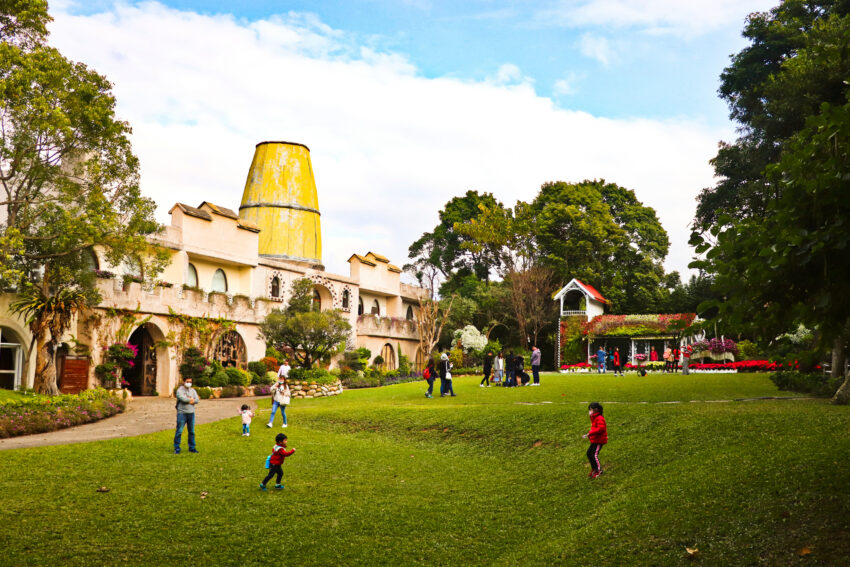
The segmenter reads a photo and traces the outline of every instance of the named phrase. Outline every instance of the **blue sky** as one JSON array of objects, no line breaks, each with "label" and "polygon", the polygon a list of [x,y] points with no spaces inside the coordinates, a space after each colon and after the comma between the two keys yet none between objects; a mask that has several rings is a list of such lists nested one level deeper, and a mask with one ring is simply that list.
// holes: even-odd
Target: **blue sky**
[{"label": "blue sky", "polygon": [[132,123],[134,148],[142,160],[142,189],[157,200],[161,220],[175,200],[195,205],[206,199],[236,209],[255,143],[269,139],[293,140],[310,146],[319,189],[326,266],[345,274],[350,253],[376,250],[401,265],[407,261],[407,245],[436,224],[438,211],[447,200],[470,189],[492,192],[505,203],[531,199],[545,181],[603,178],[635,190],[642,202],[655,208],[672,241],[666,268],[683,272],[692,256],[687,241],[697,193],[714,182],[709,164],[719,140],[735,136],[724,103],[717,98],[718,78],[730,55],[746,45],[740,35],[747,13],[772,6],[765,0],[553,0],[543,2],[480,0],[464,2],[364,0],[313,2],[163,0],[159,2],[53,0],[52,42],[71,58],[86,62],[113,81],[119,115]]}]

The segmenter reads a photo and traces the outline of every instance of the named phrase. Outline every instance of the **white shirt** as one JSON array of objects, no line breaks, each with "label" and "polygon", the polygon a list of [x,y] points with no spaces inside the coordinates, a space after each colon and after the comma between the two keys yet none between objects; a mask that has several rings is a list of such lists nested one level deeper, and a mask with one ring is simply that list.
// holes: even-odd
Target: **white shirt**
[{"label": "white shirt", "polygon": [[280,366],[278,372],[278,376],[282,376],[288,378],[289,373],[291,368],[288,364],[284,363],[284,364]]}]

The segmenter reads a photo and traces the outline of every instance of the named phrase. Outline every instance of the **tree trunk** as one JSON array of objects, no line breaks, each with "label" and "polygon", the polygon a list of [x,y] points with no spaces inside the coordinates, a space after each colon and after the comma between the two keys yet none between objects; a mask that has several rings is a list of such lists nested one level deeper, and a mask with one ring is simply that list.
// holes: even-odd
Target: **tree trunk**
[{"label": "tree trunk", "polygon": [[835,339],[832,350],[831,365],[831,378],[837,378],[844,375],[844,371],[846,362],[845,341],[843,334]]},{"label": "tree trunk", "polygon": [[839,388],[832,399],[832,403],[838,405],[846,405],[850,404],[850,372],[845,377],[843,384]]},{"label": "tree trunk", "polygon": [[52,341],[48,340],[43,340],[38,342],[38,348],[36,358],[36,368],[35,373],[34,388],[38,393],[52,396],[60,394],[56,381],[57,377],[55,363],[53,355],[54,350]]}]

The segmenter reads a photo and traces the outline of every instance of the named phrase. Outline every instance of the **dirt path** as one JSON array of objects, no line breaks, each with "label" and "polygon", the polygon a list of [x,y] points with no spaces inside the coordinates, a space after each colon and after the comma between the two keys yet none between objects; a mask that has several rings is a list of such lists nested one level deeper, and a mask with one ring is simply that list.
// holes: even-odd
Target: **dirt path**
[{"label": "dirt path", "polygon": [[[175,428],[176,415],[174,398],[138,397],[131,402],[127,411],[112,417],[100,421],[53,432],[23,436],[0,440],[0,450],[78,443],[134,436],[166,430]],[[203,424],[237,416],[239,408],[246,403],[256,410],[256,397],[201,400],[197,411],[196,424]],[[254,422],[262,424],[259,414]]]}]

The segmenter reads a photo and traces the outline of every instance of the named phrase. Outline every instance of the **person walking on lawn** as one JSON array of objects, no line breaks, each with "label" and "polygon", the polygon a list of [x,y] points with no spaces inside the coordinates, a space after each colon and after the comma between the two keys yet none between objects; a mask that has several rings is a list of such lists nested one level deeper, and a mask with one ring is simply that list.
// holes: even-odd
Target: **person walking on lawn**
[{"label": "person walking on lawn", "polygon": [[433,388],[437,376],[437,372],[433,358],[429,358],[426,368],[423,371],[423,376],[427,382],[428,386],[425,395],[426,398],[432,398]]},{"label": "person walking on lawn", "polygon": [[448,395],[455,397],[452,384],[452,378],[450,372],[452,366],[446,353],[442,353],[440,359],[438,370],[441,381],[441,397]]},{"label": "person walking on lawn", "polygon": [[503,353],[500,351],[494,361],[494,382],[499,383],[503,383],[505,364]]},{"label": "person walking on lawn", "polygon": [[606,373],[606,361],[607,355],[604,349],[600,346],[596,354],[598,366],[598,373]]},{"label": "person walking on lawn", "polygon": [[682,355],[683,359],[682,368],[682,375],[689,375],[690,373],[689,369],[690,359],[693,352],[693,348],[690,344],[686,343],[682,349]]},{"label": "person walking on lawn", "polygon": [[266,490],[266,484],[270,481],[273,476],[277,475],[275,489],[279,490],[283,490],[282,479],[283,474],[282,467],[285,459],[295,453],[295,449],[286,451],[287,437],[284,433],[280,433],[275,437],[276,444],[273,449],[272,453],[269,458],[269,473],[260,484],[259,488],[264,491]]},{"label": "person walking on lawn", "polygon": [[491,351],[488,352],[484,359],[483,364],[483,374],[484,376],[480,384],[480,387],[490,387],[490,383],[489,381],[493,363],[493,355]]},{"label": "person walking on lawn", "polygon": [[539,376],[541,361],[542,354],[540,350],[537,346],[533,346],[530,361],[533,377],[533,386],[540,386],[540,378]]},{"label": "person walking on lawn", "polygon": [[613,368],[615,376],[618,375],[623,376],[620,357],[619,348],[615,347],[613,354]]},{"label": "person walking on lawn", "polygon": [[283,421],[282,428],[288,427],[286,412],[286,407],[290,404],[291,398],[291,393],[285,377],[280,374],[278,383],[273,386],[270,391],[273,401],[270,419],[266,426],[269,428],[273,427],[276,411],[280,408]]},{"label": "person walking on lawn", "polygon": [[588,407],[588,412],[591,422],[591,429],[581,437],[589,440],[590,446],[587,451],[587,455],[592,470],[588,476],[592,479],[597,478],[602,472],[598,456],[601,449],[607,442],[607,426],[603,414],[603,408],[601,404],[597,402],[591,402]]},{"label": "person walking on lawn", "polygon": [[181,440],[184,427],[188,429],[188,447],[190,453],[198,453],[195,441],[195,406],[199,403],[200,399],[198,394],[192,387],[193,383],[191,378],[187,378],[177,390],[175,394],[177,401],[176,405],[177,415],[177,422],[173,445],[175,454],[180,454],[181,450]]}]

